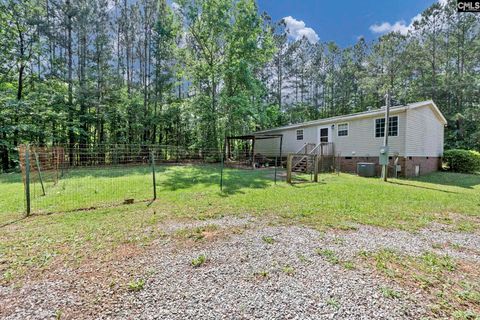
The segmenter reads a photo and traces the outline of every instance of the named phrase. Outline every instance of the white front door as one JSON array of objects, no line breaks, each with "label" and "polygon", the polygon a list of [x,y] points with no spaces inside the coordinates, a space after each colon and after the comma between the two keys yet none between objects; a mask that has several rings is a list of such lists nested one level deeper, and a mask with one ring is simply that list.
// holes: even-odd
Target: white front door
[{"label": "white front door", "polygon": [[330,126],[326,126],[324,127],[320,127],[319,130],[319,143],[326,143],[331,142]]}]

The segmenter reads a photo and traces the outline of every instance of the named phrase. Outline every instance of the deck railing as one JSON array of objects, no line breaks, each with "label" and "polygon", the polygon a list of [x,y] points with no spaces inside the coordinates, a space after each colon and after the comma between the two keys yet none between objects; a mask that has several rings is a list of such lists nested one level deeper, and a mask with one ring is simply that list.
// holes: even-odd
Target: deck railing
[{"label": "deck railing", "polygon": [[323,142],[315,146],[315,148],[311,150],[312,151],[308,154],[314,154],[326,156],[333,156],[334,154],[334,147],[333,142]]},{"label": "deck railing", "polygon": [[[308,155],[317,155],[323,157],[330,156],[334,156],[334,147],[333,142],[323,142],[316,145],[313,143],[307,143],[295,153],[301,155],[306,155],[302,157],[297,157],[296,161],[292,163],[292,167],[294,168],[302,163],[306,159],[308,158]],[[308,162],[307,165],[308,167]]]}]

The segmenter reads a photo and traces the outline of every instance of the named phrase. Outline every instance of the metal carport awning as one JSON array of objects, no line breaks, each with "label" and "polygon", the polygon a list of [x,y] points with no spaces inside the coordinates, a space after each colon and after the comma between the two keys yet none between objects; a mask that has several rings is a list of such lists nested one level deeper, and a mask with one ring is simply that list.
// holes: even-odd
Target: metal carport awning
[{"label": "metal carport awning", "polygon": [[254,155],[255,142],[256,140],[275,139],[280,139],[279,154],[280,161],[281,163],[282,156],[283,134],[257,134],[259,135],[252,134],[248,134],[250,135],[229,136],[225,138],[225,148],[224,152],[226,153],[227,159],[230,158],[231,154],[230,141],[233,140],[245,140],[243,141],[251,140],[252,142],[251,157],[252,161],[252,165],[255,166],[255,153]]}]

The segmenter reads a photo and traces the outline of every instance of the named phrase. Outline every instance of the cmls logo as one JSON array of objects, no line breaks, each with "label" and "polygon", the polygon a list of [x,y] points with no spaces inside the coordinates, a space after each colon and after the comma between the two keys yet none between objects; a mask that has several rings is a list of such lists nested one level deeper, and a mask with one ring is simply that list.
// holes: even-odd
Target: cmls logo
[{"label": "cmls logo", "polygon": [[457,0],[457,12],[480,12],[480,1],[465,1]]}]

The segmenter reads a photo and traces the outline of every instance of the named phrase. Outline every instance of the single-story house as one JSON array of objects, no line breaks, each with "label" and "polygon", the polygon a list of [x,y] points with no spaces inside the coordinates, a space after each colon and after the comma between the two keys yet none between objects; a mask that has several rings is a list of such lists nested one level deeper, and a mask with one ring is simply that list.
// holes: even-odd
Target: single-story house
[{"label": "single-story house", "polygon": [[[322,152],[327,152],[336,157],[336,162],[344,172],[356,172],[357,162],[372,162],[377,164],[377,173],[380,169],[379,160],[380,150],[384,144],[385,114],[385,107],[379,109],[322,119],[255,132],[256,137],[275,134],[282,135],[282,154],[312,152],[319,152],[314,146],[329,145]],[[441,168],[441,159],[443,154],[444,140],[444,129],[447,121],[433,101],[429,100],[390,108],[389,129],[389,145],[390,165],[393,169],[394,159],[397,159],[397,170],[401,176],[409,177],[428,173]],[[253,153],[269,156],[278,155],[280,139],[256,139]],[[312,147],[306,149],[307,144]]]}]

